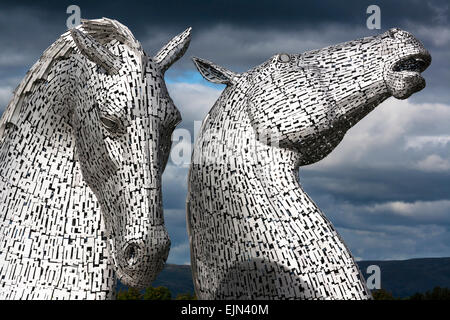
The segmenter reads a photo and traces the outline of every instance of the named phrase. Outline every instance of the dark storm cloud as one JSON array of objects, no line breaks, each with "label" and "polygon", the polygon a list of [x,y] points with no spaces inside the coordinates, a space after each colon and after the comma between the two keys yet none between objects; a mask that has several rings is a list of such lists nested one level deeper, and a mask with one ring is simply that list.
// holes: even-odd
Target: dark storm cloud
[{"label": "dark storm cloud", "polygon": [[361,168],[340,167],[339,170],[326,170],[322,171],[308,170],[302,170],[300,174],[303,186],[313,199],[323,194],[333,193],[335,199],[340,201],[347,200],[357,204],[392,201],[403,201],[408,202],[420,200],[425,201],[430,201],[450,198],[450,172],[437,172],[433,173],[401,169],[401,163],[398,163],[398,167],[390,169],[368,168],[363,163]]},{"label": "dark storm cloud", "polygon": [[383,24],[391,26],[403,20],[409,20],[420,22],[448,23],[445,13],[448,4],[447,0],[431,1],[410,0],[390,1],[355,0],[339,1],[328,0],[316,1],[290,1],[284,0],[274,1],[270,0],[248,1],[237,0],[219,1],[135,1],[58,1],[54,1],[19,1],[2,1],[3,7],[40,9],[57,16],[64,12],[68,5],[77,4],[82,8],[83,15],[87,18],[96,18],[102,16],[106,16],[117,19],[129,26],[136,32],[140,32],[143,24],[159,26],[163,25],[169,28],[181,28],[188,24],[196,27],[222,23],[248,27],[255,26],[269,28],[274,25],[288,27],[306,25],[318,25],[322,23],[334,23],[357,24],[365,23],[365,16],[357,13],[364,13],[369,5],[376,4],[383,8]]}]

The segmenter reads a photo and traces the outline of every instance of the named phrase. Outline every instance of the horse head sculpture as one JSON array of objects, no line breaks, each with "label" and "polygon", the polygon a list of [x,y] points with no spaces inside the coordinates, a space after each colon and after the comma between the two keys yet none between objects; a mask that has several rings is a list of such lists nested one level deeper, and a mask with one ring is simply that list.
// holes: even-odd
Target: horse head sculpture
[{"label": "horse head sculpture", "polygon": [[170,151],[172,131],[182,119],[167,91],[164,80],[164,72],[186,51],[190,38],[190,28],[175,38],[153,58],[146,55],[139,47],[115,46],[110,49],[104,47],[87,33],[74,29],[70,31],[82,56],[73,56],[73,65],[77,65],[82,71],[82,81],[73,76],[72,82],[80,84],[68,96],[73,111],[71,122],[74,128],[76,147],[84,178],[96,195],[102,209],[110,235],[112,252],[117,268],[119,279],[128,285],[141,287],[148,285],[162,269],[170,248],[170,241],[165,227],[162,208],[161,179]]},{"label": "horse head sculpture", "polygon": [[300,54],[277,54],[264,63],[242,74],[235,73],[206,60],[194,58],[197,69],[207,80],[228,85],[204,121],[195,146],[189,176],[189,190],[187,202],[187,219],[191,245],[191,255],[196,292],[199,298],[240,299],[369,299],[370,294],[351,254],[330,222],[302,189],[298,177],[299,166],[315,163],[328,155],[340,142],[347,131],[383,101],[392,96],[403,100],[426,86],[421,74],[431,63],[430,55],[421,43],[408,32],[398,29],[392,29],[380,35],[344,43]]},{"label": "horse head sculpture", "polygon": [[245,82],[246,109],[258,137],[266,138],[270,143],[270,135],[275,135],[281,147],[292,148],[304,154],[302,165],[313,163],[328,155],[340,141],[348,130],[390,95],[402,100],[425,87],[425,81],[421,74],[431,62],[430,55],[420,42],[409,33],[399,29],[392,29],[383,34],[300,54],[278,54],[259,66],[240,75],[234,73],[199,58],[194,58],[195,64],[206,79],[216,83],[224,83],[236,89]]},{"label": "horse head sculpture", "polygon": [[[18,88],[0,123],[2,130],[1,152],[3,156],[1,177],[6,177],[5,183],[23,191],[25,183],[24,174],[35,176],[31,181],[35,188],[24,195],[24,199],[49,205],[43,209],[52,223],[45,223],[36,217],[39,213],[29,209],[26,217],[16,219],[19,208],[11,205],[1,213],[13,223],[2,226],[5,235],[11,228],[25,228],[41,239],[46,237],[62,246],[65,239],[70,239],[68,246],[59,248],[57,277],[51,281],[37,280],[38,284],[27,283],[24,273],[10,274],[3,268],[5,288],[1,298],[104,298],[114,296],[115,274],[124,284],[135,287],[147,287],[162,269],[167,258],[170,246],[170,240],[164,224],[161,189],[161,177],[168,159],[171,143],[171,133],[182,118],[169,95],[164,80],[164,72],[185,53],[190,41],[190,28],[172,39],[153,57],[148,56],[128,29],[117,21],[103,18],[98,20],[83,20],[82,25],[62,35],[45,53]],[[29,150],[24,167],[15,174],[6,176],[7,168],[19,160],[6,157],[17,143],[27,142],[23,150]],[[18,263],[36,264],[36,258],[29,261],[10,246],[1,249],[0,264],[7,265],[5,261],[14,256]],[[79,277],[71,283],[62,284],[71,272],[69,260],[78,268]],[[52,177],[48,185],[38,185],[39,176]],[[81,246],[90,238],[94,244],[87,249]],[[39,250],[37,240],[31,244],[31,252]],[[13,291],[9,286],[9,280],[19,284]],[[45,158],[55,160],[55,165],[46,164]],[[37,136],[36,141],[29,141],[29,135]],[[33,225],[28,223],[30,218],[38,222]],[[65,195],[56,200],[55,193]],[[77,228],[68,228],[72,224],[78,224]],[[1,193],[8,195],[5,186]],[[48,259],[45,253],[40,259]],[[110,243],[105,251],[105,242]],[[78,282],[86,278],[84,284]]]}]

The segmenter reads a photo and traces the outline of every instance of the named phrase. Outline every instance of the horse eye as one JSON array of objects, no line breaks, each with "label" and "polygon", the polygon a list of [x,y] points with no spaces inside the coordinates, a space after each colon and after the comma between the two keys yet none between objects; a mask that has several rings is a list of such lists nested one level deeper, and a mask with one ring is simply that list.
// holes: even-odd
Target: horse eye
[{"label": "horse eye", "polygon": [[107,129],[110,131],[117,131],[117,130],[119,126],[118,121],[114,119],[109,117],[105,117],[101,116],[100,119],[102,123],[105,127]]},{"label": "horse eye", "polygon": [[282,53],[284,54],[280,54],[279,57],[279,61],[283,63],[286,63],[290,61],[291,59],[291,58],[288,54]]}]

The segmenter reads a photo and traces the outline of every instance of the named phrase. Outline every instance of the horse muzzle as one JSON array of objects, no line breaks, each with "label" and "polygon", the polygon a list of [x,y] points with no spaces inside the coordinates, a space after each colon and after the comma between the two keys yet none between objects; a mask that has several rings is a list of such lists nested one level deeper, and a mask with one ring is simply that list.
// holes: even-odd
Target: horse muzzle
[{"label": "horse muzzle", "polygon": [[171,243],[166,228],[162,225],[152,227],[145,240],[139,239],[130,240],[125,243],[120,251],[116,253],[116,259],[117,267],[116,271],[119,279],[125,285],[136,288],[144,288],[150,285],[156,277],[163,269],[168,256]]}]

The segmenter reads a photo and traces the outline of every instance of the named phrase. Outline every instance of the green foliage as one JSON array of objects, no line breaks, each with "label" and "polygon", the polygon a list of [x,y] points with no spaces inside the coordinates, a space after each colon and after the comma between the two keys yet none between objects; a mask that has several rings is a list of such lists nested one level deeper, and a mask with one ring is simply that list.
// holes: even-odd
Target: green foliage
[{"label": "green foliage", "polygon": [[409,297],[402,299],[393,297],[392,294],[384,289],[374,290],[372,293],[374,300],[450,300],[450,288],[442,288],[438,286],[431,290],[424,293],[416,293]]},{"label": "green foliage", "polygon": [[137,289],[133,288],[129,288],[128,290],[120,290],[117,295],[117,300],[141,300],[142,298],[142,294]]},{"label": "green foliage", "polygon": [[448,288],[442,288],[438,286],[433,289],[433,290],[425,292],[424,294],[420,293],[415,294],[408,299],[412,300],[450,300],[450,289]]},{"label": "green foliage", "polygon": [[391,292],[386,291],[385,289],[381,288],[382,289],[374,290],[372,291],[372,295],[375,301],[376,300],[395,300]]},{"label": "green foliage", "polygon": [[[128,290],[121,289],[117,294],[117,300],[170,300],[172,299],[170,290],[166,287],[161,286],[157,287],[148,287],[143,294],[139,290],[134,288],[128,288]],[[417,293],[407,298],[403,299],[404,300],[450,300],[450,288],[442,288],[438,286],[424,293]],[[380,289],[378,290],[373,290],[372,293],[374,300],[403,300],[401,299],[393,297],[392,293],[384,289]],[[175,300],[198,300],[194,293],[185,293],[176,295]]]},{"label": "green foliage", "polygon": [[187,293],[183,293],[185,294],[178,294],[175,299],[176,300],[197,300],[197,298],[195,294]]},{"label": "green foliage", "polygon": [[422,293],[416,293],[410,297],[409,298],[408,300],[424,300],[424,294]]},{"label": "green foliage", "polygon": [[[117,300],[171,300],[171,291],[166,287],[161,286],[157,287],[149,287],[144,290],[146,291],[141,292],[135,288],[121,289],[117,294]],[[190,293],[181,294],[177,295],[176,300],[197,300],[196,296]]]},{"label": "green foliage", "polygon": [[151,287],[148,287],[145,291],[145,292],[143,296],[143,300],[171,300],[171,293],[169,289],[165,287],[160,286],[155,288]]}]

